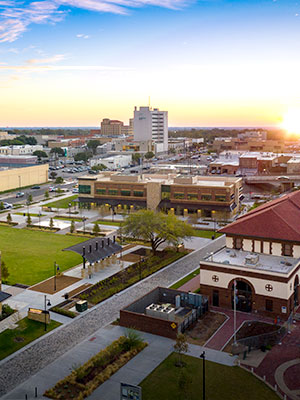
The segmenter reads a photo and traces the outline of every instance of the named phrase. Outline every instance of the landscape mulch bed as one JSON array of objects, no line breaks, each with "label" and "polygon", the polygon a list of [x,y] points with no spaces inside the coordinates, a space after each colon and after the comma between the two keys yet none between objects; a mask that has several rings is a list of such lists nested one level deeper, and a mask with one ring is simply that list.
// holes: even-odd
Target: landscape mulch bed
[{"label": "landscape mulch bed", "polygon": [[198,345],[203,346],[219,327],[223,324],[227,317],[223,314],[209,311],[209,312],[205,313],[203,317],[197,321],[193,328],[187,331],[186,332],[187,339],[189,343]]},{"label": "landscape mulch bed", "polygon": [[90,287],[91,286],[93,285],[91,284],[88,283],[84,284],[76,288],[69,292],[68,291],[69,297],[71,297],[75,296],[84,290]]},{"label": "landscape mulch bed", "polygon": [[60,291],[81,280],[81,279],[73,277],[62,275],[56,277],[56,291],[54,291],[54,277],[50,278],[47,280],[34,286],[30,287],[30,290],[51,294],[53,294]]},{"label": "landscape mulch bed", "polygon": [[141,261],[141,257],[138,255],[131,253],[127,254],[126,254],[121,257],[120,258],[121,261],[132,262],[134,263],[137,262]]}]

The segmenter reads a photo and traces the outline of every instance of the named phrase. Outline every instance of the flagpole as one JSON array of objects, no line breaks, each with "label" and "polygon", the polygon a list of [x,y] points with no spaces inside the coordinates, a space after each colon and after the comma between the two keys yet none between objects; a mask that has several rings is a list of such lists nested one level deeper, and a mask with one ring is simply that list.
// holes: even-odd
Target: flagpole
[{"label": "flagpole", "polygon": [[236,280],[234,280],[234,344],[236,344]]}]

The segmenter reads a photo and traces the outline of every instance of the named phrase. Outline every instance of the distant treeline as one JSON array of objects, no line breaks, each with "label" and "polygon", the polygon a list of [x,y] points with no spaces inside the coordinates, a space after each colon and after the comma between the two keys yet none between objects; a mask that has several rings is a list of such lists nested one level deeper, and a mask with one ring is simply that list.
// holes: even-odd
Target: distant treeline
[{"label": "distant treeline", "polygon": [[[263,128],[247,129],[229,129],[216,128],[212,129],[197,129],[181,130],[177,130],[169,129],[169,137],[178,138],[178,137],[197,138],[204,138],[206,142],[212,141],[215,137],[237,137],[238,133],[243,133],[249,131],[267,131],[267,139],[272,140],[278,140],[283,138],[283,132],[280,130],[272,130]],[[292,137],[288,137],[287,140],[292,139]]]},{"label": "distant treeline", "polygon": [[19,145],[23,145],[27,144],[31,145],[35,145],[37,144],[37,140],[33,137],[22,135],[21,135],[16,138],[11,140],[3,139],[5,140],[0,140],[0,145],[2,146]]},{"label": "distant treeline", "polygon": [[69,128],[64,129],[60,128],[40,128],[38,129],[16,129],[8,130],[9,135],[10,134],[25,135],[58,135],[66,137],[69,136],[78,136],[85,135],[90,132],[89,128],[84,129],[74,128],[75,129]]}]

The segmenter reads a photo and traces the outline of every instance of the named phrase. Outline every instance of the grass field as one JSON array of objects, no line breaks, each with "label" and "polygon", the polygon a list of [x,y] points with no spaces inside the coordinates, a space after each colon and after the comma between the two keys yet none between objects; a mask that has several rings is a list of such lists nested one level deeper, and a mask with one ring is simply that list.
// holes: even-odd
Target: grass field
[{"label": "grass field", "polygon": [[27,317],[18,322],[18,327],[12,330],[8,329],[0,333],[0,360],[15,352],[29,343],[48,332],[56,328],[62,324],[55,321],[51,321],[47,328],[47,332],[44,331],[44,324],[36,321],[30,320]]},{"label": "grass field", "polygon": [[193,278],[200,273],[200,268],[198,268],[198,269],[191,273],[185,277],[178,281],[170,287],[173,289],[177,289]]},{"label": "grass field", "polygon": [[114,221],[102,220],[98,220],[94,222],[94,224],[97,223],[100,225],[105,225],[116,226],[120,226],[121,224],[121,222]]},{"label": "grass field", "polygon": [[[183,361],[187,364],[182,369],[174,365],[177,360],[177,354],[173,353],[156,368],[148,377],[144,379],[140,385],[143,391],[143,400],[155,400],[159,399],[168,400],[183,400],[187,399],[192,400],[202,400],[202,361],[198,358],[187,356],[183,356]],[[229,367],[207,361],[205,365],[206,375],[206,399],[213,400],[278,400],[278,396],[262,382],[246,371],[238,367]]]},{"label": "grass field", "polygon": [[78,195],[74,195],[63,199],[51,202],[44,205],[46,207],[59,208],[63,208],[67,209],[69,207],[69,203],[71,203],[73,207],[74,203],[73,201],[78,198]]},{"label": "grass field", "polygon": [[212,230],[198,230],[194,229],[194,233],[193,236],[207,238],[211,239],[213,235],[217,238],[223,235]]},{"label": "grass field", "polygon": [[9,284],[20,283],[30,285],[37,283],[53,275],[53,264],[55,260],[60,267],[61,272],[81,262],[81,257],[75,253],[68,251],[64,252],[60,250],[86,240],[83,238],[74,237],[65,235],[57,235],[53,233],[34,231],[23,229],[15,229],[10,227],[0,226],[0,239],[2,254],[2,258],[8,267],[10,275],[8,281]]}]

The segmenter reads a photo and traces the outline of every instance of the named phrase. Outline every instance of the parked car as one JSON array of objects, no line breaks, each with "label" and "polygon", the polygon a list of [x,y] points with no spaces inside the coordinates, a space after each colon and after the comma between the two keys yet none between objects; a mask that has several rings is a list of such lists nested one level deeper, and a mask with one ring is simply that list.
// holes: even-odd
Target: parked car
[{"label": "parked car", "polygon": [[57,188],[52,186],[49,187],[49,192],[56,192],[57,190]]},{"label": "parked car", "polygon": [[32,189],[40,189],[40,186],[36,185],[32,187],[30,188]]},{"label": "parked car", "polygon": [[13,205],[9,203],[5,202],[3,202],[4,207],[5,209],[9,209],[13,207]]},{"label": "parked car", "polygon": [[16,194],[16,198],[24,197],[25,193],[23,192],[17,192]]},{"label": "parked car", "polygon": [[79,193],[79,189],[77,188],[73,188],[72,192],[75,193]]}]

